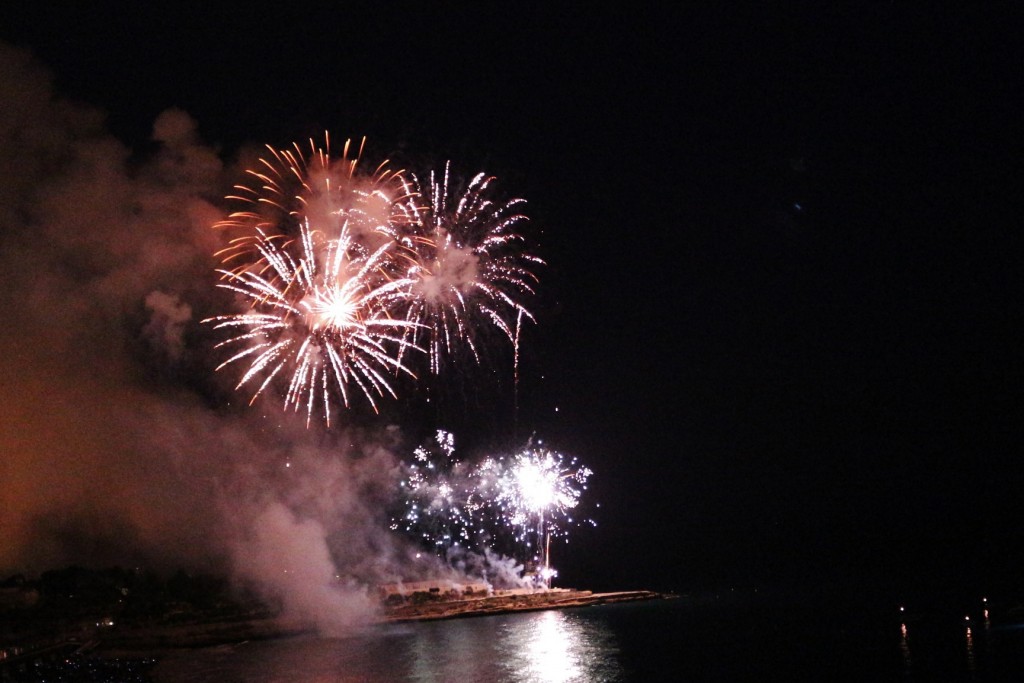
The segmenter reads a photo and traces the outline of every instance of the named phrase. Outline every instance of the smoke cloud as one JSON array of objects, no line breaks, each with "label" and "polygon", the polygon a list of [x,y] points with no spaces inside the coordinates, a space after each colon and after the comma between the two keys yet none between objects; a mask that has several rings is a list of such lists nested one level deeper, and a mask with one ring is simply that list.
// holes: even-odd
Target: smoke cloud
[{"label": "smoke cloud", "polygon": [[334,630],[365,616],[371,608],[367,586],[409,577],[411,553],[387,533],[381,510],[396,481],[400,435],[394,427],[378,433],[353,429],[320,433],[272,405],[245,408],[211,368],[211,341],[201,319],[215,312],[224,293],[214,287],[214,254],[223,237],[209,227],[221,216],[217,203],[238,174],[198,139],[194,120],[178,109],[162,113],[153,124],[154,153],[141,160],[105,130],[102,113],[54,94],[49,73],[26,52],[0,43],[0,305],[6,316],[0,330],[0,403],[0,572],[36,572],[70,563],[229,571],[242,580],[261,587],[292,615]]}]

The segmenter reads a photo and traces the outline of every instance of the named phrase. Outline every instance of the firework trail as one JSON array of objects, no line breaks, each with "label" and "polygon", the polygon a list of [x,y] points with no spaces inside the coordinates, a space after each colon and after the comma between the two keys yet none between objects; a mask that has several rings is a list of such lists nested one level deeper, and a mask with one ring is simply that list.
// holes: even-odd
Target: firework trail
[{"label": "firework trail", "polygon": [[523,239],[514,228],[526,218],[514,210],[523,200],[498,203],[489,198],[492,178],[478,174],[457,201],[450,196],[448,172],[423,187],[415,175],[389,169],[387,160],[367,175],[358,170],[363,145],[353,155],[348,141],[340,158],[331,159],[328,137],[323,149],[310,140],[308,152],[298,146],[269,152],[227,199],[243,206],[215,226],[230,234],[228,246],[217,254],[221,259],[219,287],[235,293],[247,310],[205,320],[230,336],[216,346],[234,351],[218,368],[247,363],[237,387],[253,386],[252,401],[273,386],[283,394],[285,408],[305,409],[308,425],[318,409],[330,426],[332,402],[338,399],[348,408],[352,393],[364,396],[376,411],[379,396],[397,397],[392,383],[397,375],[417,376],[413,364],[424,351],[434,374],[462,342],[480,362],[476,331],[484,324],[496,326],[518,348],[520,321],[533,318],[518,298],[532,294],[535,277],[528,267],[541,261],[521,252]]}]

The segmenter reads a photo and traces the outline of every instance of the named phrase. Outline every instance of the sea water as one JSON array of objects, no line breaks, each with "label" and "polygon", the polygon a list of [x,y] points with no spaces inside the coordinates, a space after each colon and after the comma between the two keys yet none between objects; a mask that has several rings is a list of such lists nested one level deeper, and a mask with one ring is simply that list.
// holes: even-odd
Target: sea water
[{"label": "sea water", "polygon": [[478,683],[524,681],[546,682],[807,680],[910,681],[957,680],[986,681],[1024,681],[1024,616],[1017,623],[1003,608],[1002,618],[990,618],[979,605],[973,616],[953,608],[920,613],[900,612],[895,605],[846,604],[730,593],[665,600],[382,626],[345,638],[298,637],[165,653],[152,672],[155,681],[231,683],[237,681],[288,682],[319,681]]}]

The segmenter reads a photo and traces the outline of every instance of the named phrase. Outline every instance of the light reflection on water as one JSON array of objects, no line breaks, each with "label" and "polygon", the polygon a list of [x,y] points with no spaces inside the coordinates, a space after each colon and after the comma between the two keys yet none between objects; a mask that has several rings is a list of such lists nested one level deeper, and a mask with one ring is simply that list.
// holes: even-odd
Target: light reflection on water
[{"label": "light reflection on water", "polygon": [[529,615],[529,624],[507,624],[503,631],[498,652],[512,680],[550,683],[563,683],[571,681],[594,681],[617,680],[620,674],[615,639],[604,622],[583,620],[578,614],[570,612],[546,611]]},{"label": "light reflection on water", "polygon": [[223,683],[234,681],[292,682],[299,681],[420,681],[424,682],[493,683],[517,681],[544,683],[560,683],[623,680],[617,659],[618,649],[614,635],[604,621],[586,618],[580,611],[570,610],[538,612],[383,627],[369,634],[340,639],[304,638],[257,642],[173,654],[163,657],[154,672],[156,681],[216,681]]},{"label": "light reflection on water", "polygon": [[964,612],[930,611],[893,614],[890,603],[798,601],[775,597],[720,598],[715,596],[383,626],[346,638],[293,638],[163,654],[153,673],[156,682],[339,682],[506,683],[635,682],[805,680],[928,681],[934,680],[1019,681],[1024,670],[1024,617],[992,611],[991,621],[978,609],[979,619],[964,620]]},{"label": "light reflection on water", "polygon": [[535,626],[528,635],[521,652],[524,660],[519,667],[524,677],[548,683],[562,683],[578,677],[582,674],[580,651],[582,647],[582,635],[574,631],[564,615],[551,611],[540,613]]}]

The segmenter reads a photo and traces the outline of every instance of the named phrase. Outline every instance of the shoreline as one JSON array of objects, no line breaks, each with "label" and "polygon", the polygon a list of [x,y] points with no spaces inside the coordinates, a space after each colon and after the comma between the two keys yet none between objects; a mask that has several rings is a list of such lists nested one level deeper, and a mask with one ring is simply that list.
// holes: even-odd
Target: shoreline
[{"label": "shoreline", "polygon": [[[317,628],[312,624],[271,616],[217,619],[209,621],[199,620],[185,623],[115,628],[49,642],[46,647],[29,649],[14,656],[0,658],[0,672],[18,663],[52,655],[59,657],[75,655],[105,659],[132,659],[157,657],[171,650],[194,649],[244,643],[248,641],[293,638],[317,633]],[[493,595],[452,600],[434,599],[415,604],[407,602],[398,605],[382,606],[380,612],[363,625],[370,627],[393,624],[480,617],[524,612],[574,608],[616,603],[675,598],[679,596],[643,590],[597,593],[587,590],[558,588],[542,590],[518,590],[500,591]]]},{"label": "shoreline", "polygon": [[[406,604],[381,608],[381,613],[364,625],[370,627],[383,625],[479,617],[523,612],[573,608],[625,602],[675,598],[679,596],[642,590],[596,593],[586,590],[550,589],[536,592],[505,591],[492,596],[446,601],[429,602],[418,605]],[[101,656],[135,656],[141,653],[154,654],[162,650],[212,647],[249,641],[296,637],[317,633],[315,625],[273,617],[208,623],[199,622],[162,627],[146,627],[118,633],[106,633],[89,649]]]},{"label": "shoreline", "polygon": [[387,608],[379,623],[394,623],[474,617],[518,612],[581,607],[604,604],[659,599],[670,599],[677,596],[644,590],[621,591],[595,594],[591,591],[559,588],[533,592],[501,592],[492,596],[417,605],[403,605]]}]

